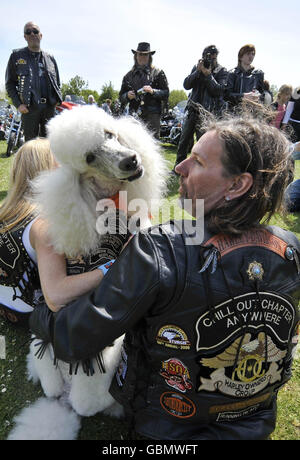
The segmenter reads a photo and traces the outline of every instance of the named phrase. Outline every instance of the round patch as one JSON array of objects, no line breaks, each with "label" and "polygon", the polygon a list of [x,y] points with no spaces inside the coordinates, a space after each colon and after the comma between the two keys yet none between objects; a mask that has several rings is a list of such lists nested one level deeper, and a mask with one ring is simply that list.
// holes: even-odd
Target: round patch
[{"label": "round patch", "polygon": [[184,349],[190,350],[191,344],[186,334],[182,329],[177,326],[173,325],[163,325],[159,330],[157,334],[156,339],[157,344],[170,348],[185,350]]},{"label": "round patch", "polygon": [[168,392],[164,392],[160,398],[160,403],[163,409],[168,413],[173,416],[184,419],[192,417],[196,411],[196,407],[194,403],[187,397],[177,393]]}]

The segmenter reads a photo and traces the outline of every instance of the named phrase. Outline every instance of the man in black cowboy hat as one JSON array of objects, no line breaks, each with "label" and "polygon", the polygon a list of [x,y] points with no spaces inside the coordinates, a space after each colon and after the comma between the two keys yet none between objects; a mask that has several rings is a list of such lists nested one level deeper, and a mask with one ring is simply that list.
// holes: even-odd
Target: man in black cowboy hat
[{"label": "man in black cowboy hat", "polygon": [[194,142],[194,133],[196,132],[197,141],[203,133],[199,121],[199,116],[196,104],[200,104],[203,109],[216,115],[220,115],[225,105],[223,95],[226,84],[227,76],[227,70],[217,62],[218,50],[215,45],[210,45],[203,50],[202,57],[193,68],[190,74],[185,79],[183,85],[186,90],[192,90],[187,105],[187,113],[179,143],[177,154],[176,162],[172,173],[175,174],[175,168],[177,164],[186,159],[188,153],[192,147]]},{"label": "man in black cowboy hat", "polygon": [[160,128],[160,120],[162,109],[162,101],[168,101],[169,91],[167,79],[163,71],[157,68],[152,65],[152,57],[155,51],[151,51],[150,44],[146,42],[140,42],[136,50],[131,50],[134,55],[134,66],[123,78],[121,89],[119,95],[119,99],[124,107],[129,102],[129,109],[130,113],[136,112],[154,134],[155,138],[159,138]]}]

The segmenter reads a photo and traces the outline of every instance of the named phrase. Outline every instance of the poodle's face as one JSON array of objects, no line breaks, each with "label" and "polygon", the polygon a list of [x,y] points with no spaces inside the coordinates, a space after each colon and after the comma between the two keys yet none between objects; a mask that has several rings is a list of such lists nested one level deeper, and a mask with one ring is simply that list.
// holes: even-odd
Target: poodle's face
[{"label": "poodle's face", "polygon": [[117,134],[118,133],[111,130],[104,129],[102,141],[84,153],[85,161],[88,168],[88,173],[103,176],[108,179],[120,180],[122,181],[126,180],[131,181],[140,177],[143,173],[143,168],[139,154],[134,150],[128,147]]},{"label": "poodle's face", "polygon": [[120,133],[118,127],[118,121],[108,115],[102,110],[96,107],[89,106],[75,108],[69,111],[67,110],[52,119],[47,126],[51,148],[59,163],[63,166],[71,168],[86,177],[91,176],[116,181],[131,181],[140,177],[143,173],[143,167],[141,164],[141,158],[135,145],[127,139],[125,133]]}]

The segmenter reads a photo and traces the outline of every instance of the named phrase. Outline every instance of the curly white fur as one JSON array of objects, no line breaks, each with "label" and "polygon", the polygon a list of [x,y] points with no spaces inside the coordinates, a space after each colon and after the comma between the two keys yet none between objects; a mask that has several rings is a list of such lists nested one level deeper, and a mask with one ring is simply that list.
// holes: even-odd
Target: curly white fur
[{"label": "curly white fur", "polygon": [[[60,166],[54,171],[42,173],[34,183],[35,201],[39,206],[40,214],[48,220],[51,240],[57,252],[74,258],[80,250],[85,255],[99,245],[99,236],[96,226],[97,216],[96,208],[98,200],[110,197],[120,191],[126,191],[128,202],[136,198],[144,200],[148,205],[150,211],[151,201],[160,199],[165,190],[166,164],[160,151],[159,145],[141,123],[130,117],[115,119],[94,106],[83,106],[65,112],[51,120],[47,126],[51,148]],[[127,181],[128,172],[120,170],[120,162],[134,154],[144,170],[143,176],[133,181]],[[87,159],[90,152],[95,156],[95,160],[89,164]]]},{"label": "curly white fur", "polygon": [[58,401],[44,398],[39,398],[34,404],[23,409],[19,415],[14,418],[15,426],[8,436],[7,440],[73,440],[77,437],[80,426],[80,417],[71,409],[62,404]]},{"label": "curly white fur", "polygon": [[[65,254],[70,257],[91,252],[99,245],[99,235],[96,228],[97,214],[96,208],[98,200],[110,197],[120,191],[126,191],[128,203],[136,198],[144,200],[148,205],[150,211],[151,200],[160,200],[165,190],[167,173],[166,165],[157,143],[148,131],[136,120],[126,117],[114,119],[99,108],[87,106],[67,111],[49,121],[48,131],[51,148],[60,166],[51,172],[42,173],[34,183],[35,199],[40,213],[48,222],[51,241],[57,252]],[[28,377],[35,383],[40,381],[45,394],[50,400],[42,400],[30,407],[26,408],[16,420],[17,424],[8,439],[57,439],[76,438],[79,425],[73,412],[62,403],[62,409],[54,398],[65,399],[67,393],[67,402],[78,415],[90,416],[99,412],[116,417],[123,416],[123,409],[109,394],[109,386],[119,362],[123,337],[119,337],[115,342],[113,347],[108,347],[102,352],[106,372],[101,374],[94,364],[95,374],[87,377],[80,367],[75,375],[69,376],[67,363],[58,362],[57,368],[53,364],[53,350],[49,344],[41,360],[36,357],[38,339],[32,342],[27,360]],[[64,431],[61,417],[65,420],[70,420],[71,430]],[[123,165],[131,158],[135,159],[134,165],[129,161],[129,169]],[[60,421],[56,425],[56,433],[52,423],[53,417]],[[128,178],[137,173],[140,177],[130,182]],[[43,429],[39,435],[40,420],[44,420]],[[141,223],[144,227],[149,221],[148,217]],[[142,167],[145,173],[140,174]]]}]

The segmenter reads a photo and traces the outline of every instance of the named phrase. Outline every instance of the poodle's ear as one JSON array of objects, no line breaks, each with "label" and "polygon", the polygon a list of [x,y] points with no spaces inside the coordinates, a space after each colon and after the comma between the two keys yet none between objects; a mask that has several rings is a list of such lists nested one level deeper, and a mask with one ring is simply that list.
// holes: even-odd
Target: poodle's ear
[{"label": "poodle's ear", "polygon": [[89,253],[98,238],[96,230],[95,213],[89,203],[85,201],[81,192],[80,176],[77,172],[67,167],[60,167],[55,170],[41,174],[33,183],[34,200],[38,207],[39,215],[48,222],[48,231],[51,242],[58,253],[63,253],[70,257],[74,257],[81,253]]}]

